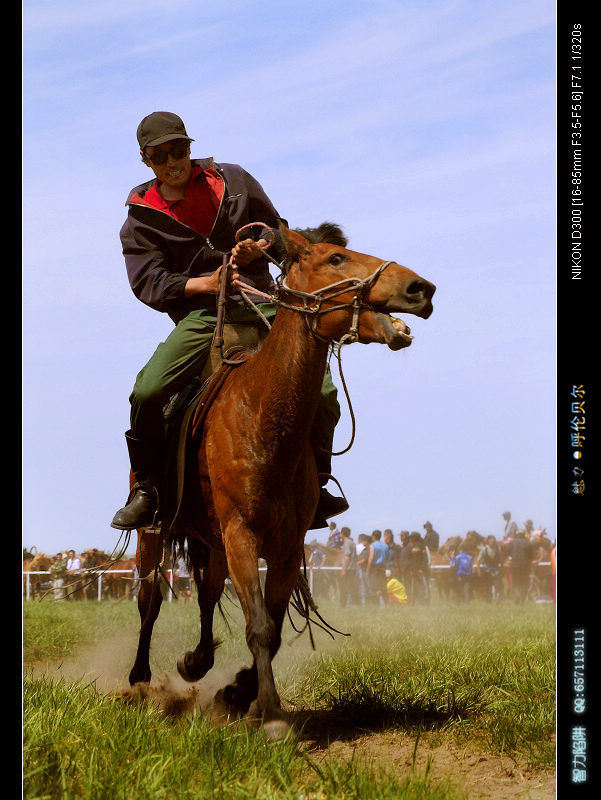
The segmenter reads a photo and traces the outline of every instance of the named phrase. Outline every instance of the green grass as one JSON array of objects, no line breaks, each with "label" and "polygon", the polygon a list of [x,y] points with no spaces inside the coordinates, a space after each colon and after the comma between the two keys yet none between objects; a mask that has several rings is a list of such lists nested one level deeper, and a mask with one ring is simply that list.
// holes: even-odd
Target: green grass
[{"label": "green grass", "polygon": [[356,621],[357,643],[345,642],[339,653],[322,656],[311,668],[296,692],[310,708],[329,708],[334,715],[348,723],[371,728],[391,728],[412,735],[422,731],[446,731],[461,741],[474,740],[491,752],[521,754],[535,767],[552,767],[555,759],[554,737],[555,721],[555,656],[554,611],[548,607],[494,607],[474,603],[468,609],[440,608],[415,609],[386,610],[383,614],[396,622],[394,626],[374,625],[373,621]]},{"label": "green grass", "polygon": [[[317,760],[304,748],[302,734],[296,733],[276,745],[266,743],[256,731],[240,725],[217,728],[201,716],[173,721],[151,707],[125,704],[104,694],[87,679],[70,682],[56,678],[55,664],[93,645],[117,660],[112,644],[118,636],[135,638],[139,622],[134,603],[26,603],[24,607],[24,797],[28,800],[86,798],[136,800],[204,798],[295,798],[326,795],[328,800],[351,799],[462,800],[463,791],[410,770],[402,778],[361,758]],[[414,738],[417,747],[446,740],[521,759],[537,769],[551,769],[554,764],[554,609],[547,606],[490,606],[475,602],[464,608],[434,602],[430,608],[350,609],[344,612],[325,600],[318,610],[334,626],[353,635],[332,640],[322,631],[315,631],[318,652],[311,651],[306,633],[299,639],[288,623],[274,668],[283,703],[301,712],[314,711],[319,718],[366,733],[388,730]],[[172,603],[164,605],[155,629],[151,659],[154,675],[174,671],[176,657],[198,642],[198,609]],[[219,619],[216,632],[225,642],[217,652],[216,670],[248,661],[240,609],[228,605],[232,631]],[[51,663],[45,676],[28,668]],[[123,676],[131,664],[133,651],[124,655]]]},{"label": "green grass", "polygon": [[426,777],[411,775],[399,782],[392,774],[357,763],[318,764],[301,751],[294,735],[277,745],[269,744],[255,732],[240,728],[215,728],[201,718],[174,722],[164,719],[156,710],[134,706],[126,707],[114,700],[107,700],[79,684],[54,684],[51,692],[45,681],[27,681],[26,704],[28,708],[24,783],[26,800],[46,798],[81,798],[133,800],[212,798],[245,799],[294,798],[325,793],[328,798],[368,798],[377,796],[381,798],[428,798],[432,800],[460,800],[464,794],[443,784],[432,786]]}]

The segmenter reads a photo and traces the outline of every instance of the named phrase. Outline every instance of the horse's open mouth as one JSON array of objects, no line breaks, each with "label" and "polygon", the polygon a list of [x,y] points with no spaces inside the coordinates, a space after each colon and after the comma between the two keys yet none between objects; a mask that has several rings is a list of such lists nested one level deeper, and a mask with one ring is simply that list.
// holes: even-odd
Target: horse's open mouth
[{"label": "horse's open mouth", "polygon": [[413,339],[410,329],[403,320],[387,314],[377,313],[377,317],[382,326],[386,343],[390,349],[395,350],[410,346]]}]

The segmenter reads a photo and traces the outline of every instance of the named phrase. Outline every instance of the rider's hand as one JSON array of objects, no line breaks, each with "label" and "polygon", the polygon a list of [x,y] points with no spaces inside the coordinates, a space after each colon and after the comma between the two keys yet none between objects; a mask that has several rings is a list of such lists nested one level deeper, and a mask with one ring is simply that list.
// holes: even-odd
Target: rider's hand
[{"label": "rider's hand", "polygon": [[[231,266],[231,261],[227,266],[226,291],[226,295],[233,293],[235,287],[232,282],[240,280],[240,276],[238,271],[235,267]],[[219,294],[220,288],[222,271],[224,267],[222,265],[211,277],[215,282],[216,287],[215,290],[215,294]]]},{"label": "rider's hand", "polygon": [[257,242],[251,239],[246,239],[233,246],[230,263],[242,267],[247,266],[248,264],[262,255],[262,250],[261,245],[266,245],[267,243],[264,239]]},{"label": "rider's hand", "polygon": [[[219,294],[221,281],[221,272],[224,266],[220,266],[215,272],[208,276],[201,276],[188,279],[185,289],[185,296],[188,297],[197,294]],[[233,282],[239,280],[240,276],[238,270],[229,266],[227,279],[226,294],[232,293],[234,288]]]}]

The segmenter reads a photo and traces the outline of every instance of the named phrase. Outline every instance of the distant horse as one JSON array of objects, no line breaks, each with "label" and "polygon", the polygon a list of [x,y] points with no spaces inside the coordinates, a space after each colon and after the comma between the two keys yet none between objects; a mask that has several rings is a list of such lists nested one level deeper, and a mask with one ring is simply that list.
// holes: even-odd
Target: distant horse
[{"label": "distant horse", "polygon": [[450,557],[447,550],[442,553],[440,549],[438,552],[431,553],[430,576],[434,579],[437,589],[439,598],[450,599],[451,593],[454,583],[454,575],[452,572],[450,564]]},{"label": "distant horse", "polygon": [[[28,567],[25,571],[32,573],[43,572],[48,572],[54,559],[42,553],[36,553],[32,559],[23,562],[24,566],[28,563]],[[30,597],[43,597],[44,590],[51,580],[51,576],[44,574],[29,574]],[[26,580],[24,575],[24,581]]]},{"label": "distant horse", "polygon": [[[272,660],[280,646],[283,620],[301,569],[304,538],[317,510],[320,486],[309,434],[318,405],[331,342],[385,343],[394,351],[411,345],[412,338],[405,323],[389,314],[401,311],[425,318],[431,315],[434,286],[404,266],[348,250],[341,243],[315,242],[282,226],[281,232],[288,254],[275,298],[279,307],[271,329],[260,350],[229,372],[195,439],[197,482],[196,518],[184,520],[188,551],[199,595],[201,626],[199,645],[178,660],[178,671],[187,681],[199,681],[214,664],[213,614],[229,573],[246,619],[246,639],[254,664],[238,673],[233,684],[219,693],[234,712],[247,713],[252,702],[254,712],[263,717],[263,731],[268,739],[279,739],[289,730],[274,683]],[[160,535],[138,532],[137,562],[141,580],[138,603],[142,623],[137,656],[129,677],[131,684],[150,680],[149,650],[153,627],[161,604],[157,565],[166,544],[164,531]],[[258,558],[266,559],[267,573],[263,595],[258,572]]]},{"label": "distant horse", "polygon": [[308,564],[313,553],[317,549],[323,555],[323,559],[320,562],[319,566],[340,567],[342,563],[342,549],[327,546],[317,542],[314,544],[304,545],[305,560]]},{"label": "distant horse", "polygon": [[23,581],[23,593],[25,596],[27,578],[28,577],[24,574],[29,572],[31,567],[31,563],[33,560],[35,553],[32,551],[37,550],[33,548],[29,551],[25,548],[23,548],[23,559],[22,563]]},{"label": "distant horse", "polygon": [[[331,547],[315,542],[315,544],[304,545],[304,552],[306,565],[315,568],[312,576],[313,582],[313,595],[317,597],[321,595],[333,600],[337,597],[339,578],[339,573],[327,568],[322,573],[319,569],[324,567],[337,568],[342,566],[342,549]],[[319,563],[316,563],[317,560],[314,555],[316,550],[319,551]]]},{"label": "distant horse", "polygon": [[82,552],[81,557],[82,567],[85,573],[81,589],[84,601],[91,599],[95,600],[98,599],[98,584],[99,578],[102,579],[101,588],[101,592],[105,597],[108,593],[106,583],[104,582],[103,575],[110,562],[110,558],[104,551],[94,548]]},{"label": "distant horse", "polygon": [[[119,599],[124,598],[130,594],[133,588],[134,582],[133,570],[136,563],[135,558],[128,558],[113,562],[103,576],[103,585],[105,585],[108,596],[112,599]],[[127,574],[122,573],[127,570]]]}]

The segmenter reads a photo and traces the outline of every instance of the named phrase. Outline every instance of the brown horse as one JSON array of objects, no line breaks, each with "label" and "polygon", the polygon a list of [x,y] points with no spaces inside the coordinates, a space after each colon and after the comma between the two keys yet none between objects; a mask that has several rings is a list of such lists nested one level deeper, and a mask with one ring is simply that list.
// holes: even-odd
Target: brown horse
[{"label": "brown horse", "polygon": [[[136,562],[134,558],[128,558],[112,562],[103,575],[103,584],[106,588],[107,595],[112,599],[120,599],[130,595],[134,583],[133,570]],[[125,569],[128,573],[122,573]]]},{"label": "brown horse", "polygon": [[[342,549],[332,547],[316,542],[311,544],[304,544],[304,554],[305,562],[308,567],[314,567],[311,578],[312,595],[316,598],[322,596],[334,600],[337,596],[339,585],[339,572],[320,568],[339,568],[342,564]],[[314,554],[317,549],[321,557],[318,563]]]},{"label": "brown horse", "polygon": [[340,567],[342,563],[342,549],[330,547],[317,542],[314,544],[305,544],[304,549],[305,559],[308,565],[315,549],[319,550],[322,555],[323,553],[323,559],[320,563],[320,566],[335,567]]},{"label": "brown horse", "polygon": [[93,600],[99,599],[98,588],[99,579],[101,582],[101,595],[106,599],[109,595],[109,587],[105,579],[106,570],[111,567],[111,562],[110,555],[101,550],[93,548],[82,552],[81,557],[82,567],[84,571],[84,577],[82,583],[82,588],[83,598],[86,602],[89,598]]},{"label": "brown horse", "polygon": [[[23,566],[24,572],[37,573],[39,572],[44,573],[49,571],[54,559],[42,553],[36,553],[33,558],[23,562]],[[39,598],[43,598],[43,586],[50,583],[52,575],[40,574],[31,574],[29,577],[30,597]],[[26,577],[24,574],[23,579],[25,585]]]},{"label": "brown horse", "polygon": [[[201,622],[200,643],[178,661],[178,671],[188,682],[200,680],[214,664],[213,613],[229,573],[246,619],[246,638],[254,666],[239,672],[233,684],[219,693],[232,709],[245,714],[250,708],[262,717],[266,738],[282,738],[288,727],[274,683],[272,660],[280,646],[282,623],[301,568],[304,537],[313,520],[319,497],[319,482],[309,434],[318,404],[331,342],[385,343],[394,351],[412,344],[407,325],[389,315],[399,311],[429,318],[435,287],[404,266],[345,249],[340,243],[314,242],[283,227],[281,232],[288,254],[275,298],[279,306],[273,325],[260,350],[229,374],[208,413],[194,444],[198,485],[197,518],[186,525],[188,551],[198,589]],[[142,622],[137,657],[129,677],[130,683],[150,680],[149,645],[161,602],[156,565],[165,545],[163,534],[141,532],[138,537],[137,558],[141,581],[138,603]],[[259,557],[267,563],[266,587],[262,593],[258,570]]]}]

